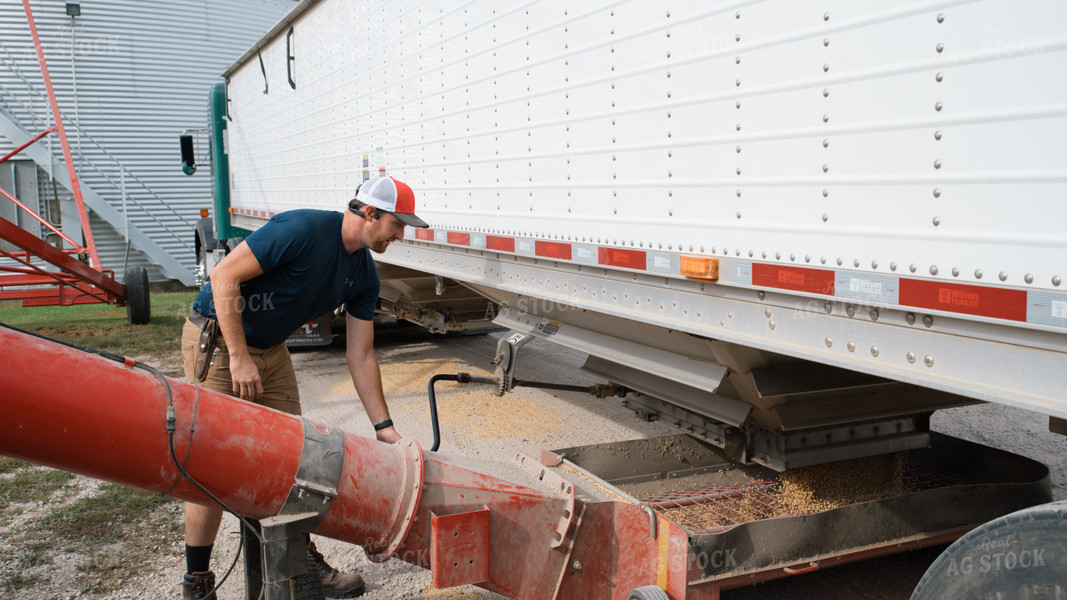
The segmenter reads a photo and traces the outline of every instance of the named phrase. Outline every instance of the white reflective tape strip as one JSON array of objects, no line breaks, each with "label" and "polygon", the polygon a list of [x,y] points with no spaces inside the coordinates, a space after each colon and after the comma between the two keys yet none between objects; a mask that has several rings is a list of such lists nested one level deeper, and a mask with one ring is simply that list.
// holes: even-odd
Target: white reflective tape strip
[{"label": "white reflective tape strip", "polygon": [[899,305],[899,278],[895,277],[843,271],[835,271],[835,296],[845,298],[891,305]]},{"label": "white reflective tape strip", "polygon": [[1060,327],[1067,327],[1067,294],[1048,292],[1030,291],[1027,296],[1027,322]]},{"label": "white reflective tape strip", "polygon": [[574,261],[588,264],[598,264],[598,251],[595,246],[578,244],[572,244],[572,258]]},{"label": "white reflective tape strip", "polygon": [[676,275],[680,273],[680,260],[678,255],[656,252],[658,253],[648,252],[646,255],[646,270],[652,272]]},{"label": "white reflective tape strip", "polygon": [[472,233],[470,236],[470,247],[478,249],[486,249],[486,234]]},{"label": "white reflective tape strip", "polygon": [[535,244],[533,240],[525,238],[515,238],[516,245],[515,246],[517,254],[531,256],[535,255]]}]

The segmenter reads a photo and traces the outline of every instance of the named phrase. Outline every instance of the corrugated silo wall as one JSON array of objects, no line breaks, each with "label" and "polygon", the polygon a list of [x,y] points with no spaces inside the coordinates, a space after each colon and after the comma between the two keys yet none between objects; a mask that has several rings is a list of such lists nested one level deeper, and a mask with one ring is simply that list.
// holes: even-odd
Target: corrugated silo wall
[{"label": "corrugated silo wall", "polygon": [[[83,184],[123,212],[121,163],[126,169],[125,184],[129,225],[140,229],[185,268],[183,273],[163,272],[146,253],[132,247],[127,259],[124,233],[96,216],[90,218],[104,268],[114,270],[121,280],[125,263],[150,265],[150,278],[191,281],[194,269],[193,226],[201,208],[211,207],[210,169],[206,163],[192,178],[181,172],[178,137],[183,130],[206,127],[208,91],[224,70],[296,4],[291,0],[174,0],[148,3],[142,0],[81,0],[81,16],[67,16],[65,2],[33,0],[31,4],[73,151],[78,154],[79,142],[83,160],[76,160]],[[0,107],[13,114],[31,134],[45,128],[49,113],[43,96],[28,92],[27,81],[42,95],[44,88],[21,1],[0,2],[0,85],[5,91]],[[197,160],[207,162],[207,135],[202,135]],[[11,141],[0,137],[0,155],[14,147]],[[54,152],[61,161],[59,146],[55,140]]]}]

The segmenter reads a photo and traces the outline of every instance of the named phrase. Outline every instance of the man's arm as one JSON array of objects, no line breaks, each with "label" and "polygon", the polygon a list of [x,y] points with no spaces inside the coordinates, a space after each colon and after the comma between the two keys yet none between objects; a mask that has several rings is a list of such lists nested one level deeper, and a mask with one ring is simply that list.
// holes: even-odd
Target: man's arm
[{"label": "man's arm", "polygon": [[[373,351],[373,321],[366,321],[355,318],[350,314],[346,316],[347,337],[346,358],[355,388],[363,404],[371,423],[375,424],[390,418],[381,381],[380,369]],[[377,439],[384,442],[395,443],[402,438],[393,426],[376,432]]]},{"label": "man's arm", "polygon": [[217,321],[228,350],[230,361],[230,371],[234,394],[243,399],[252,400],[261,395],[263,391],[260,375],[250,356],[243,327],[240,309],[243,305],[240,301],[240,284],[262,274],[264,270],[246,243],[242,242],[219,263],[212,271],[210,277]]}]

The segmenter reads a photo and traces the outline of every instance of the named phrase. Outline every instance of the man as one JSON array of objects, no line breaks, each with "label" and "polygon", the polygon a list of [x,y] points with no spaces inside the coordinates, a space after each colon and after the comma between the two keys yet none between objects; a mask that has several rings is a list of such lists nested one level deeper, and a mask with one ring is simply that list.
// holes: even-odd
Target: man
[{"label": "man", "polygon": [[[370,252],[383,253],[392,241],[403,240],[405,226],[428,227],[414,212],[414,195],[409,186],[386,176],[364,181],[345,212],[304,209],[281,213],[246,239],[215,267],[193,304],[193,310],[183,329],[182,349],[186,376],[205,387],[292,414],[301,414],[295,371],[283,341],[303,324],[345,305],[347,334],[346,359],[356,390],[380,441],[394,443],[401,437],[393,426],[383,392],[379,367],[373,352],[373,318],[379,291],[379,278]],[[214,575],[210,570],[210,555],[221,520],[222,507],[186,503],[186,574],[183,579],[184,600],[214,600]],[[327,565],[311,543],[308,554],[318,561],[327,597],[352,597],[362,594],[366,586],[358,574],[340,573]],[[202,343],[216,326],[215,349]]]}]

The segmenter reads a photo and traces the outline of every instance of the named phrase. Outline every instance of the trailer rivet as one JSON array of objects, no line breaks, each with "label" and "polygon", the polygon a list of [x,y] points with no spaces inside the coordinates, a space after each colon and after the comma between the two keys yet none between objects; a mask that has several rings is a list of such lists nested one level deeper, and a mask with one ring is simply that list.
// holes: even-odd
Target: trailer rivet
[{"label": "trailer rivet", "polygon": [[937,22],[939,23],[943,23],[945,18],[944,14],[942,13],[937,16]]},{"label": "trailer rivet", "polygon": [[906,316],[906,320],[909,325],[913,325],[916,321],[916,317],[914,313],[907,313]]},{"label": "trailer rivet", "polygon": [[849,318],[854,317],[855,312],[855,308],[850,305],[846,307],[846,313]]},{"label": "trailer rivet", "polygon": [[764,300],[766,295],[764,291],[759,291],[757,295],[760,300]]},{"label": "trailer rivet", "polygon": [[941,140],[942,138],[942,133],[939,129],[937,132],[936,130],[934,136],[935,140]]},{"label": "trailer rivet", "polygon": [[825,37],[823,41],[824,47],[828,47],[830,43],[830,39]]},{"label": "trailer rivet", "polygon": [[849,352],[854,352],[856,347],[854,341],[849,340],[851,341],[848,341],[846,346]]},{"label": "trailer rivet", "polygon": [[877,321],[879,318],[879,311],[876,309],[874,309],[870,311],[869,315],[872,321]]},{"label": "trailer rivet", "polygon": [[938,273],[938,269],[936,265],[931,265],[930,269],[929,270],[931,275],[937,275]]},{"label": "trailer rivet", "polygon": [[830,67],[828,63],[824,63],[823,68],[824,72],[828,72],[830,69]]},{"label": "trailer rivet", "polygon": [[981,279],[984,273],[982,269],[976,269],[974,273],[975,278],[977,279]]},{"label": "trailer rivet", "polygon": [[880,352],[879,348],[875,345],[872,345],[870,350],[872,357],[878,357]]},{"label": "trailer rivet", "polygon": [[822,169],[824,173],[828,172],[829,168],[829,166],[828,164],[824,164],[822,167]]},{"label": "trailer rivet", "polygon": [[791,253],[790,256],[790,261],[795,263],[796,255]]},{"label": "trailer rivet", "polygon": [[935,216],[932,220],[932,222],[935,227],[940,225],[941,220],[940,219],[939,217]]},{"label": "trailer rivet", "polygon": [[806,263],[810,263],[811,261],[811,256],[809,255],[805,255],[804,259]]},{"label": "trailer rivet", "polygon": [[895,262],[891,262],[890,265],[890,270],[892,271],[896,271],[897,267],[897,263]]},{"label": "trailer rivet", "polygon": [[936,47],[936,51],[939,53],[942,53],[944,49],[944,44],[942,43],[938,43]]},{"label": "trailer rivet", "polygon": [[573,569],[576,570],[581,570],[582,566],[582,565],[579,560],[574,560],[572,564]]},{"label": "trailer rivet", "polygon": [[767,253],[766,251],[762,251],[761,253],[761,257],[764,259],[768,258],[767,257]]},{"label": "trailer rivet", "polygon": [[926,327],[928,328],[932,327],[933,323],[933,317],[929,315],[925,315],[923,318],[923,322]]},{"label": "trailer rivet", "polygon": [[833,341],[831,337],[827,336],[824,341],[825,345],[829,348],[833,346]]},{"label": "trailer rivet", "polygon": [[924,356],[924,364],[928,367],[932,367],[934,364],[934,359],[931,355],[928,355]]},{"label": "trailer rivet", "polygon": [[765,317],[770,318],[772,315],[772,311],[770,308],[766,308],[764,312],[765,316]]},{"label": "trailer rivet", "polygon": [[1057,275],[1058,276],[1053,276],[1052,281],[1053,285],[1059,287],[1062,282],[1062,281],[1061,277]]},{"label": "trailer rivet", "polygon": [[942,82],[943,80],[943,73],[939,72],[935,75],[935,80],[938,82]]},{"label": "trailer rivet", "polygon": [[1029,284],[1033,282],[1034,278],[1034,277],[1031,273],[1027,273],[1024,277],[1025,282]]},{"label": "trailer rivet", "polygon": [[935,188],[933,191],[933,195],[935,198],[939,198],[941,194],[941,192],[940,188]]},{"label": "trailer rivet", "polygon": [[936,111],[940,112],[943,108],[943,103],[939,101],[935,103],[935,111]]},{"label": "trailer rivet", "polygon": [[776,328],[776,324],[774,320],[773,319],[768,322],[769,329],[773,330]]},{"label": "trailer rivet", "polygon": [[860,266],[860,260],[858,259],[854,259],[853,263],[854,267],[859,268]]},{"label": "trailer rivet", "polygon": [[826,264],[827,260],[828,259],[824,256],[821,256],[820,259],[820,263],[822,264]]},{"label": "trailer rivet", "polygon": [[843,264],[843,259],[840,257],[838,257],[836,261],[836,263],[838,266],[842,266]]},{"label": "trailer rivet", "polygon": [[958,277],[960,273],[960,271],[958,267],[953,267],[952,271],[951,271],[953,276],[956,277]]},{"label": "trailer rivet", "polygon": [[1001,271],[998,276],[1001,281],[1006,281],[1006,280],[1008,276],[1006,272],[1005,271]]},{"label": "trailer rivet", "polygon": [[828,114],[824,114],[822,119],[824,123],[828,123],[828,122],[830,118]]},{"label": "trailer rivet", "polygon": [[829,21],[830,17],[830,13],[829,12],[825,12],[827,13],[824,13],[824,21]]},{"label": "trailer rivet", "polygon": [[942,165],[942,161],[940,160],[935,160],[933,164],[934,168],[936,169],[940,169]]},{"label": "trailer rivet", "polygon": [[913,264],[909,265],[909,270],[913,273],[915,273],[917,270],[917,266],[915,263],[911,263]]},{"label": "trailer rivet", "polygon": [[824,309],[827,314],[831,314],[833,309],[833,306],[831,302],[828,301],[824,303]]}]

